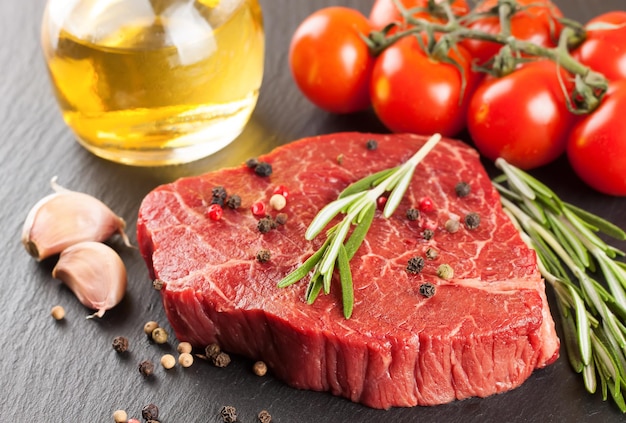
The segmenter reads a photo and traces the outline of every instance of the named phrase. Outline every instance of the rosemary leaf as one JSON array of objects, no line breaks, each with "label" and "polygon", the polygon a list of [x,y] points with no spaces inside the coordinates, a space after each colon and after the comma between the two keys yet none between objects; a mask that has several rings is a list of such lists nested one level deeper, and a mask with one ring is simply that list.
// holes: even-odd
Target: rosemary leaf
[{"label": "rosemary leaf", "polygon": [[344,317],[349,320],[353,312],[354,300],[353,284],[348,255],[345,247],[341,246],[338,256],[337,261],[339,272],[340,281],[342,293],[342,301]]},{"label": "rosemary leaf", "polygon": [[584,365],[590,365],[592,354],[591,337],[589,329],[589,324],[587,319],[585,306],[580,296],[570,287],[569,291],[575,303],[574,308],[576,316],[576,320],[578,331],[578,343],[582,361]]},{"label": "rosemary leaf", "polygon": [[609,236],[618,240],[626,240],[626,232],[612,223],[596,215],[568,203],[564,203],[565,208],[576,214],[580,218],[599,231]]},{"label": "rosemary leaf", "polygon": [[557,305],[560,312],[564,338],[566,347],[566,351],[570,364],[576,373],[582,372],[584,365],[578,346],[577,337],[577,329],[572,314],[567,312],[567,308],[558,300]]},{"label": "rosemary leaf", "polygon": [[289,274],[282,279],[277,285],[279,288],[283,288],[293,284],[297,282],[306,276],[318,263],[322,257],[328,245],[329,241],[328,238],[322,246],[301,265]]},{"label": "rosemary leaf", "polygon": [[310,224],[305,233],[305,239],[310,240],[314,239],[328,224],[331,220],[345,208],[349,206],[353,202],[361,197],[362,193],[356,193],[349,196],[332,202],[328,204],[318,213]]},{"label": "rosemary leaf", "polygon": [[376,207],[372,205],[363,210],[367,211],[362,217],[362,219],[358,225],[356,225],[351,235],[346,242],[345,245],[346,255],[350,261],[362,243],[364,239],[368,232],[372,222],[375,215]]},{"label": "rosemary leaf", "polygon": [[313,276],[308,285],[305,295],[305,300],[309,305],[314,303],[322,289],[323,285],[322,281],[320,281],[321,274],[318,273]]},{"label": "rosemary leaf", "polygon": [[356,182],[349,185],[339,194],[338,199],[341,199],[349,196],[353,194],[362,192],[380,184],[380,182],[386,178],[392,173],[396,171],[398,167],[386,169],[370,175],[363,178]]},{"label": "rosemary leaf", "polygon": [[388,198],[383,211],[383,216],[386,218],[390,217],[395,211],[400,203],[412,179],[414,172],[414,167],[410,168],[398,182],[394,189]]}]

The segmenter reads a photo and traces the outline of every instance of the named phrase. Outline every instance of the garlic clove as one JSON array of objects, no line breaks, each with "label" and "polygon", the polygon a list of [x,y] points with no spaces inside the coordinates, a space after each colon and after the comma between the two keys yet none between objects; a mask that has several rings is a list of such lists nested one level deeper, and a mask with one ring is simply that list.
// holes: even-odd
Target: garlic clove
[{"label": "garlic clove", "polygon": [[126,245],[130,246],[130,242],[125,232],[126,222],[101,201],[90,195],[65,189],[56,184],[54,177],[51,183],[56,192],[43,198],[34,205],[29,212],[24,223],[21,240],[28,253],[37,259],[41,260],[59,253],[71,245],[85,241],[105,241],[117,232],[121,235]]},{"label": "garlic clove", "polygon": [[64,250],[60,255],[57,263],[52,272],[52,276],[66,284],[82,304],[89,308],[97,310],[94,314],[87,317],[102,317],[106,311],[119,304],[125,294],[127,283],[127,274],[125,266],[119,255],[111,247],[99,242],[88,241],[75,244]]}]

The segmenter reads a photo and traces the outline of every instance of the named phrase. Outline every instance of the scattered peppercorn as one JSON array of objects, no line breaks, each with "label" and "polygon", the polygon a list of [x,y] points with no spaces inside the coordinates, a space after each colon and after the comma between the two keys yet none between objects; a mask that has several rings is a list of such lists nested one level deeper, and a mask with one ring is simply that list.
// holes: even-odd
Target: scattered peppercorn
[{"label": "scattered peppercorn", "polygon": [[383,210],[387,202],[388,198],[387,196],[381,196],[379,197],[378,197],[376,202],[377,204],[378,209]]},{"label": "scattered peppercorn", "polygon": [[254,168],[255,173],[259,176],[263,177],[267,177],[271,175],[272,173],[272,165],[266,162],[258,162],[257,166],[255,167]]},{"label": "scattered peppercorn", "polygon": [[161,358],[160,362],[162,366],[163,367],[168,370],[173,368],[175,365],[176,361],[175,357],[171,354],[166,354],[161,357]]},{"label": "scattered peppercorn", "polygon": [[222,218],[223,214],[223,209],[221,205],[219,204],[212,204],[208,207],[207,212],[207,216],[210,219],[214,221],[218,221]]},{"label": "scattered peppercorn", "polygon": [[439,254],[437,251],[432,248],[428,248],[425,254],[426,256],[426,258],[433,260],[437,258]]},{"label": "scattered peppercorn", "polygon": [[231,360],[230,356],[226,353],[222,352],[219,352],[212,360],[213,364],[217,367],[223,368],[228,366],[230,364]]},{"label": "scattered peppercorn", "polygon": [[117,352],[120,353],[126,352],[128,350],[129,342],[127,338],[123,336],[118,336],[113,339],[112,344],[113,349]]},{"label": "scattered peppercorn", "polygon": [[130,419],[129,419],[127,423],[140,423],[138,419],[132,418]]},{"label": "scattered peppercorn", "polygon": [[255,375],[260,376],[264,376],[267,372],[267,365],[262,361],[258,361],[254,363],[253,367],[253,371]]},{"label": "scattered peppercorn", "polygon": [[278,213],[275,218],[275,222],[278,224],[283,225],[287,222],[288,218],[288,215],[285,213]]},{"label": "scattered peppercorn", "polygon": [[262,201],[258,201],[254,203],[253,203],[251,207],[251,210],[253,215],[262,217],[266,215],[266,209],[265,205]]},{"label": "scattered peppercorn", "polygon": [[477,213],[473,212],[468,214],[467,214],[464,219],[466,227],[471,230],[478,228],[478,227],[480,223],[480,217]]},{"label": "scattered peppercorn", "polygon": [[159,279],[155,279],[153,282],[153,288],[156,290],[160,291],[163,287],[164,286],[164,282],[163,281]]},{"label": "scattered peppercorn", "polygon": [[249,158],[245,163],[247,167],[251,168],[252,169],[256,168],[259,162],[257,158]]},{"label": "scattered peppercorn", "polygon": [[168,334],[166,330],[160,327],[157,327],[152,331],[151,336],[154,342],[158,344],[163,344],[167,342],[168,338]]},{"label": "scattered peppercorn", "polygon": [[339,154],[336,159],[336,160],[339,165],[342,165],[343,164],[344,156],[343,154]]},{"label": "scattered peppercorn", "polygon": [[420,211],[425,212],[429,212],[434,210],[434,204],[432,200],[428,197],[422,197],[419,201],[418,206]]},{"label": "scattered peppercorn", "polygon": [[212,189],[212,200],[217,200],[217,204],[223,205],[227,197],[227,192],[223,186],[217,186],[213,188]]},{"label": "scattered peppercorn", "polygon": [[125,410],[115,410],[113,414],[113,418],[115,423],[127,423],[128,417],[128,416]]},{"label": "scattered peppercorn", "polygon": [[430,229],[425,229],[422,233],[422,237],[426,240],[431,240],[434,235],[434,231]]},{"label": "scattered peppercorn", "polygon": [[257,226],[258,230],[263,234],[267,233],[271,230],[276,227],[276,225],[274,221],[271,217],[263,217],[258,221]]},{"label": "scattered peppercorn", "polygon": [[144,332],[149,336],[151,336],[152,332],[157,328],[159,327],[158,323],[155,321],[150,321],[144,324]]},{"label": "scattered peppercorn", "polygon": [[56,320],[59,321],[59,320],[63,320],[65,316],[65,311],[63,307],[59,305],[52,307],[50,315]]},{"label": "scattered peppercorn", "polygon": [[407,272],[414,274],[420,273],[424,267],[425,263],[423,258],[418,256],[410,258],[409,260],[406,268]]},{"label": "scattered peppercorn", "polygon": [[190,367],[193,363],[193,356],[189,353],[181,353],[179,356],[178,362],[182,367],[186,368]]},{"label": "scattered peppercorn", "polygon": [[367,139],[366,146],[367,150],[376,150],[378,147],[378,143],[376,140],[370,139],[368,141]]},{"label": "scattered peppercorn", "polygon": [[463,181],[459,182],[455,185],[455,191],[458,197],[465,197],[470,194],[471,190],[471,188],[469,184]]},{"label": "scattered peppercorn", "polygon": [[454,275],[454,272],[451,266],[447,264],[441,264],[437,269],[437,275],[441,278],[447,280],[451,279]]},{"label": "scattered peppercorn", "polygon": [[270,423],[272,422],[272,418],[270,414],[267,410],[263,410],[259,412],[257,417],[259,422],[262,423]]},{"label": "scattered peppercorn", "polygon": [[433,284],[429,283],[425,283],[420,285],[419,290],[420,294],[427,298],[429,298],[435,295],[436,288]]},{"label": "scattered peppercorn", "polygon": [[222,418],[225,423],[233,423],[237,421],[237,412],[235,407],[231,406],[223,406],[221,410],[220,409],[220,414]]},{"label": "scattered peppercorn", "polygon": [[146,420],[154,420],[158,419],[159,414],[159,410],[157,406],[151,403],[146,405],[142,408],[142,417]]},{"label": "scattered peppercorn", "polygon": [[229,196],[226,201],[226,206],[232,209],[236,209],[240,207],[241,205],[241,201],[242,201],[240,196],[236,194],[232,194],[234,195]]},{"label": "scattered peppercorn", "polygon": [[257,261],[261,263],[265,263],[269,261],[271,257],[271,254],[269,250],[265,249],[261,249],[257,252],[256,257]]},{"label": "scattered peppercorn", "polygon": [[191,353],[192,349],[192,345],[188,342],[180,342],[177,347],[177,351],[180,353]]},{"label": "scattered peppercorn", "polygon": [[409,208],[408,210],[407,208],[406,216],[408,220],[413,221],[419,219],[420,214],[418,209],[414,208]]},{"label": "scattered peppercorn", "polygon": [[216,343],[210,343],[205,349],[205,354],[207,358],[212,360],[216,358],[221,352],[221,350],[220,346]]},{"label": "scattered peppercorn", "polygon": [[286,186],[282,185],[279,185],[274,189],[273,194],[279,194],[283,196],[286,200],[289,196],[289,191]]},{"label": "scattered peppercorn", "polygon": [[278,211],[282,210],[286,205],[286,198],[281,194],[273,194],[270,199],[269,202],[270,206],[274,209]]},{"label": "scattered peppercorn", "polygon": [[455,233],[458,231],[460,223],[457,219],[450,219],[446,221],[445,226],[446,231],[450,233]]},{"label": "scattered peppercorn", "polygon": [[154,370],[154,364],[149,360],[144,360],[139,363],[139,364],[138,368],[140,373],[145,376],[150,376],[153,374]]}]

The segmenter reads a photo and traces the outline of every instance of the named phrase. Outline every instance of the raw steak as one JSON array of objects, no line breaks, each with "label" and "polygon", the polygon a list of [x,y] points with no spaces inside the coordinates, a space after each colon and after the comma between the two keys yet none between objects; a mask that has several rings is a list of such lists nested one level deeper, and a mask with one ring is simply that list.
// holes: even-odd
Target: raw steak
[{"label": "raw steak", "polygon": [[[307,279],[286,288],[277,288],[277,282],[308,258],[322,243],[324,234],[310,242],[304,239],[304,231],[321,207],[333,200],[349,184],[373,172],[404,163],[425,141],[424,136],[344,133],[298,140],[257,159],[272,164],[272,176],[262,178],[246,165],[184,179],[156,188],[142,202],[138,220],[138,243],[152,276],[163,281],[162,302],[177,338],[201,347],[217,341],[226,351],[265,361],[275,376],[296,388],[326,391],[375,408],[439,404],[474,396],[483,397],[518,387],[535,370],[557,359],[559,346],[534,253],[525,246],[500,206],[499,199],[474,150],[459,141],[443,139],[416,169],[414,180],[394,216],[385,220],[378,211],[366,239],[351,262],[355,292],[355,310],[349,321],[343,317],[340,288],[336,279],[329,295],[321,295],[312,306],[303,300]],[[277,185],[288,187],[287,222],[264,234],[257,229],[258,218],[251,213],[251,205],[259,200],[267,203]],[[242,206],[235,210],[226,208],[220,221],[207,218],[207,209],[216,185],[242,197]],[[405,212],[426,196],[434,202],[434,210],[422,213],[419,220],[409,220]],[[422,272],[414,275],[406,270],[410,257],[426,257],[428,248],[439,253],[435,259],[426,258]],[[452,280],[437,278],[436,268],[446,262],[455,270]],[[462,222],[471,211],[480,215],[479,227],[470,231]],[[463,198],[455,195],[455,185],[462,180],[470,183],[471,193]],[[436,286],[435,296],[428,298],[419,293],[419,286],[427,281]],[[462,221],[458,231],[450,234],[444,226],[450,218]],[[270,250],[271,259],[263,264],[255,258],[260,249]],[[377,140],[378,149],[367,149],[367,140]],[[430,239],[423,234],[429,227],[434,233]]]}]

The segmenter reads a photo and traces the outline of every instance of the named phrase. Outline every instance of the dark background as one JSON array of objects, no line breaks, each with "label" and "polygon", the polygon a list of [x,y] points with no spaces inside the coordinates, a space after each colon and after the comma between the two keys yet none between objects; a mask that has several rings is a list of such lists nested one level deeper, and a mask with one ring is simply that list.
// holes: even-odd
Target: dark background
[{"label": "dark background", "polygon": [[[349,5],[367,12],[372,2],[363,0],[339,1],[263,0],[267,43],[265,76],[259,102],[250,124],[235,142],[214,156],[186,166],[147,169],[122,166],[99,159],[78,146],[63,123],[49,85],[39,45],[39,33],[44,0],[0,1],[0,131],[0,246],[0,384],[0,421],[109,422],[114,409],[126,409],[131,417],[140,417],[141,406],[151,402],[159,405],[163,422],[217,422],[219,409],[224,405],[237,406],[241,422],[255,422],[258,411],[268,409],[276,422],[529,422],[619,422],[625,418],[611,402],[603,402],[599,394],[587,395],[580,376],[572,372],[563,355],[555,364],[536,372],[521,388],[485,399],[471,399],[435,407],[420,407],[383,411],[370,409],[327,394],[295,390],[268,376],[260,378],[252,374],[250,361],[237,357],[228,369],[219,369],[199,360],[189,369],[178,367],[166,373],[159,365],[151,381],[144,380],[137,370],[137,362],[147,358],[157,363],[163,353],[174,350],[175,341],[162,348],[147,341],[141,329],[147,320],[156,320],[168,328],[157,292],[152,289],[145,265],[136,250],[125,249],[117,239],[112,242],[125,260],[129,275],[128,293],[122,303],[100,320],[85,320],[89,311],[77,302],[72,293],[50,275],[54,260],[37,263],[29,257],[20,244],[21,225],[31,205],[50,192],[49,181],[56,174],[61,185],[99,197],[128,222],[128,232],[134,242],[136,215],[141,199],[157,185],[181,177],[237,164],[279,145],[301,137],[346,130],[384,131],[370,112],[349,116],[333,116],[315,108],[302,97],[291,80],[286,57],[291,34],[304,18],[318,8],[335,4]],[[584,187],[563,160],[535,172],[568,200],[626,227],[626,199],[600,195]],[[568,17],[582,21],[602,12],[625,7],[624,0],[557,0],[558,5]],[[130,339],[130,352],[123,357],[115,354],[110,341],[120,334]],[[48,315],[52,306],[62,304],[68,313],[64,322],[56,322]]]}]

